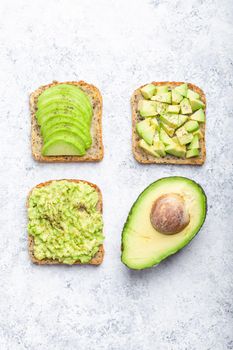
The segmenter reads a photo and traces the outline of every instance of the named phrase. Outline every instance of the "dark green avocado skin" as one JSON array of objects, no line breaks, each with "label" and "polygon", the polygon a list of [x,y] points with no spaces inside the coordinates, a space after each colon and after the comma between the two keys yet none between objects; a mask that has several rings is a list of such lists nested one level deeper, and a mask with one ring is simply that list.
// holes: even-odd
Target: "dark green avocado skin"
[{"label": "dark green avocado skin", "polygon": [[175,252],[175,253],[168,256],[161,260],[159,263],[161,262],[170,256],[175,254],[180,251],[183,247],[188,245],[199,232],[204,224],[207,214],[208,208],[207,201],[207,197],[201,185],[195,181],[191,179],[185,177],[179,176],[172,176],[168,177],[164,177],[159,179],[155,181],[149,185],[141,192],[132,206],[129,213],[126,221],[124,225],[122,230],[121,243],[121,260],[124,265],[131,270],[139,271],[142,270],[151,268],[158,265],[158,264],[139,269],[134,268],[130,267],[123,261],[122,257],[123,249],[124,251],[123,234],[124,230],[127,225],[134,208],[140,196],[153,184],[162,180],[169,179],[182,179],[191,181],[197,185],[201,191],[205,201],[206,210],[205,211],[205,216],[203,217],[203,221],[199,229],[194,236],[190,240],[187,244],[183,246]]}]

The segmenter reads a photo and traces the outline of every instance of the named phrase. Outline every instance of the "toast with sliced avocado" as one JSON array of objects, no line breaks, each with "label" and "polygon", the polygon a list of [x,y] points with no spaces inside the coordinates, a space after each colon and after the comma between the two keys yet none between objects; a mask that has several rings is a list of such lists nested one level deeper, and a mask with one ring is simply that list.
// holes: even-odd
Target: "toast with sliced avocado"
[{"label": "toast with sliced avocado", "polygon": [[83,162],[100,161],[103,157],[102,128],[102,98],[99,90],[94,86],[83,81],[74,81],[61,83],[54,81],[53,83],[46,85],[40,87],[30,95],[31,127],[31,138],[32,154],[35,160],[42,162]]},{"label": "toast with sliced avocado", "polygon": [[94,184],[81,180],[52,180],[36,185],[30,192],[27,199],[29,255],[33,263],[41,265],[66,264],[72,265],[77,264],[85,264],[98,265],[102,263],[104,255],[103,240],[102,197],[100,189]]},{"label": "toast with sliced avocado", "polygon": [[205,138],[206,112],[206,98],[204,92],[194,84],[181,82],[153,82],[136,89],[131,97],[132,120],[132,135],[133,153],[136,160],[141,163],[182,164],[202,165],[205,161],[206,157]]}]

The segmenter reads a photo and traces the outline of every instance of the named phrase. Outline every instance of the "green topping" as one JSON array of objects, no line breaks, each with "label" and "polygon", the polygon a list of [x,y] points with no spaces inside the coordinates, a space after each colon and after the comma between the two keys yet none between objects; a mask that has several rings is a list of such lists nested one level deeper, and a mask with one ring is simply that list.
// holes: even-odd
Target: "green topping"
[{"label": "green topping", "polygon": [[95,188],[83,182],[76,183],[63,180],[61,181],[54,181],[50,184],[44,187],[34,189],[30,195],[28,212],[29,222],[28,227],[29,235],[33,236],[34,240],[34,255],[38,260],[47,259],[53,259],[66,264],[72,264],[77,261],[84,263],[88,263],[98,250],[104,239],[102,215],[96,208],[98,201],[98,194]]},{"label": "green topping", "polygon": [[197,148],[193,148],[189,150],[188,150],[186,154],[186,158],[189,158],[199,156],[199,150]]},{"label": "green topping", "polygon": [[203,138],[200,123],[205,122],[205,105],[201,99],[200,95],[184,84],[175,87],[169,86],[156,86],[153,84],[148,84],[141,89],[142,95],[145,97],[138,102],[139,120],[136,125],[136,129],[139,136],[143,141],[140,146],[146,152],[155,157],[162,157],[168,154],[178,157],[184,158],[187,152],[187,158],[192,156],[186,150],[197,149],[199,152],[200,146],[199,140]]},{"label": "green topping", "polygon": [[156,89],[155,85],[151,84],[149,84],[145,86],[141,89],[141,92],[143,96],[145,99],[149,99],[155,94],[156,90]]}]

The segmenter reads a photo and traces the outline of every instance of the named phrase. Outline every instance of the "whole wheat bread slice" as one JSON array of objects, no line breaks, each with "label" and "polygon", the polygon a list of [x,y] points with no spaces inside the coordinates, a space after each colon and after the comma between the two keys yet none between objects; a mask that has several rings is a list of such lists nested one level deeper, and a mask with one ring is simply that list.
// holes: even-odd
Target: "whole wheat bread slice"
[{"label": "whole wheat bread slice", "polygon": [[[35,91],[30,94],[31,127],[31,142],[32,154],[35,160],[42,162],[88,162],[99,161],[103,159],[104,152],[102,140],[102,97],[100,92],[95,86],[82,81],[75,82],[75,81],[68,82],[64,82],[60,83],[54,80],[53,83],[45,85],[40,87]],[[35,115],[38,97],[44,90],[48,88],[60,84],[69,84],[77,86],[85,92],[90,98],[92,103],[93,109],[93,115],[91,127],[92,142],[92,146],[88,149],[85,155],[81,156],[43,156],[41,152],[43,144],[39,126]]]},{"label": "whole wheat bread slice", "polygon": [[[200,124],[200,129],[203,134],[203,139],[200,140],[200,156],[193,158],[179,158],[168,154],[164,157],[158,158],[152,156],[147,153],[139,147],[138,143],[140,139],[136,131],[136,123],[141,120],[139,112],[137,110],[139,100],[143,99],[140,90],[145,84],[134,91],[131,99],[132,121],[132,143],[133,153],[135,158],[139,163],[150,164],[154,163],[161,164],[171,164],[198,165],[202,165],[205,161],[206,157],[205,136],[205,128],[206,122]],[[204,92],[200,88],[193,84],[188,83],[188,88],[196,92],[200,95],[200,99],[205,103],[205,115],[206,113],[206,98]],[[153,85],[160,86],[165,85],[169,87],[175,87],[180,85],[185,82],[152,82]]]},{"label": "whole wheat bread slice", "polygon": [[[77,183],[82,182],[86,183],[94,188],[98,192],[99,200],[97,204],[97,208],[102,214],[103,210],[103,207],[102,194],[98,186],[87,181],[82,180],[70,179],[63,179],[61,180],[52,180],[42,183],[39,184],[32,189],[31,190],[28,195],[27,200],[26,206],[28,209],[29,203],[29,199],[32,192],[34,188],[40,188],[48,185],[55,181],[66,181],[73,182]],[[28,244],[29,254],[32,262],[39,265],[55,265],[59,264],[61,265],[65,265],[65,264],[58,261],[59,260],[48,259],[38,260],[34,255],[34,241],[33,236],[29,235],[28,236]],[[94,265],[99,265],[103,262],[104,254],[104,249],[103,245],[100,245],[98,251],[95,255],[87,264]],[[81,261],[76,261],[73,265],[80,264],[85,265],[80,262]]]}]

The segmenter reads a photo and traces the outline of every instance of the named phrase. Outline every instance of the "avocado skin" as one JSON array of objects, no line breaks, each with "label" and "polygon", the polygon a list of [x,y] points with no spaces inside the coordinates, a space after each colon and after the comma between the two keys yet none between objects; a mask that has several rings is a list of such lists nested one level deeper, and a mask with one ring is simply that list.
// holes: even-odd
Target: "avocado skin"
[{"label": "avocado skin", "polygon": [[[170,177],[164,177],[157,180],[152,183],[145,188],[139,195],[132,206],[129,213],[126,221],[123,227],[121,239],[121,260],[124,265],[131,270],[139,271],[142,270],[150,268],[157,265],[168,257],[175,254],[190,243],[193,239],[198,234],[202,227],[205,221],[207,214],[208,208],[207,201],[207,197],[201,185],[195,181],[185,177],[179,176],[172,176]],[[193,183],[197,185],[201,191],[205,204],[205,215],[204,215],[202,223],[199,229],[191,239],[186,243],[179,246],[178,249],[171,254],[165,255],[163,257],[158,263],[147,266],[140,268],[133,268],[129,266],[124,262],[122,258],[124,247],[123,238],[123,234],[124,230],[127,226],[130,218],[135,207],[139,199],[142,195],[149,187],[155,183],[162,181],[168,179],[183,179],[186,181],[190,181],[193,185]]]}]

